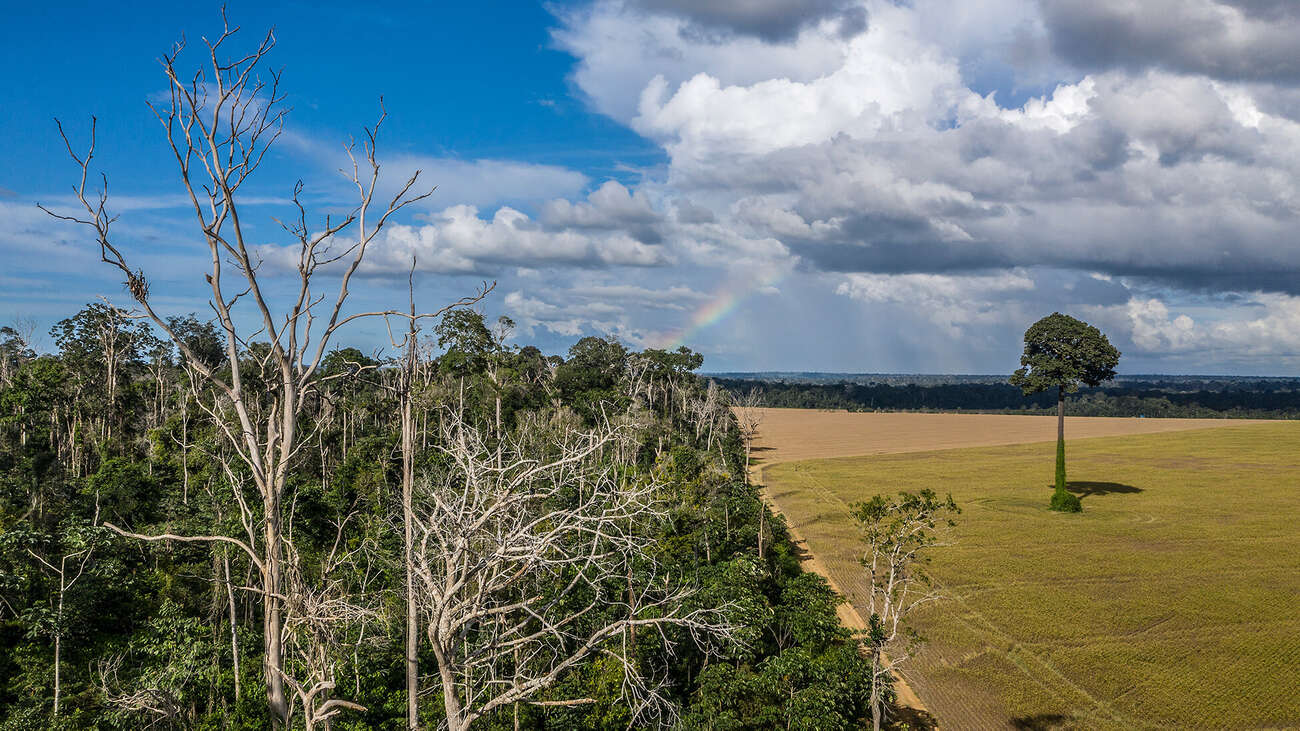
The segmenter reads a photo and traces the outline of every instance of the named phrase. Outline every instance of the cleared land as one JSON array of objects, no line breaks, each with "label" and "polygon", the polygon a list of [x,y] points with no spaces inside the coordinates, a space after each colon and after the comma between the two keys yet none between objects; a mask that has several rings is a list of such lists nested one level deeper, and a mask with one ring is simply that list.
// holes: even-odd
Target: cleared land
[{"label": "cleared land", "polygon": [[[763,423],[766,493],[799,531],[824,572],[859,606],[864,587],[848,505],[878,492],[931,488],[952,494],[962,507],[957,544],[938,551],[931,568],[951,599],[922,615],[919,625],[930,642],[904,673],[931,712],[948,728],[1209,728],[1300,727],[1300,510],[1300,423],[1078,418],[1067,423],[1070,477],[1086,508],[1080,516],[1045,511],[1052,472],[1054,419],[1046,417],[832,413],[771,410]],[[900,454],[906,448],[923,449],[926,432],[942,445],[1036,443]],[[877,456],[773,463],[833,453],[838,448]],[[1107,431],[1131,436],[1083,439]]]},{"label": "cleared land", "polygon": [[[755,452],[763,465],[811,459],[925,451],[966,447],[1020,444],[1056,440],[1056,417],[1037,416],[973,414],[877,413],[771,408],[758,410],[762,419]],[[1066,417],[1066,440],[1111,436],[1146,434],[1271,422],[1261,421],[1213,419],[1155,419],[1088,417]]]}]

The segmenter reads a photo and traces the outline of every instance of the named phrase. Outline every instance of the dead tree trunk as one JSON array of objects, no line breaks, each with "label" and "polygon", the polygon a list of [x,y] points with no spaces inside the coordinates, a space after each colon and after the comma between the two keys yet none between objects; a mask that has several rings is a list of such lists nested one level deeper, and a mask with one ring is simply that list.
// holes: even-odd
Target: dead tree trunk
[{"label": "dead tree trunk", "polygon": [[[75,192],[82,211],[76,215],[49,214],[93,229],[103,261],[122,272],[127,288],[148,319],[176,345],[191,376],[192,392],[239,464],[222,464],[239,508],[244,535],[147,536],[110,526],[123,535],[141,539],[219,542],[239,547],[256,567],[263,618],[263,670],[272,725],[288,726],[291,711],[284,654],[285,619],[297,599],[284,579],[294,552],[284,530],[288,475],[318,425],[299,435],[305,400],[332,379],[355,376],[355,372],[322,376],[318,370],[337,330],[362,317],[411,316],[396,309],[343,315],[352,279],[375,238],[394,214],[429,194],[412,194],[419,172],[406,181],[386,205],[376,201],[380,166],[375,151],[377,131],[386,116],[365,133],[360,156],[349,146],[350,181],[358,195],[358,204],[342,216],[326,216],[322,225],[309,225],[300,196],[304,184],[295,186],[292,198],[298,217],[283,228],[292,237],[298,277],[288,308],[277,314],[257,275],[262,261],[245,233],[238,190],[257,168],[282,130],[285,115],[278,71],[264,69],[262,62],[276,41],[268,32],[252,52],[226,60],[223,47],[239,30],[226,24],[215,40],[206,40],[205,68],[190,76],[176,68],[183,42],[162,58],[170,99],[153,110],[163,126],[211,265],[205,278],[220,330],[224,335],[229,375],[205,363],[153,306],[145,273],[131,266],[109,230],[115,218],[107,212],[107,190],[89,191],[87,184],[95,148],[95,125],[92,119],[89,151],[79,157],[64,134],[66,146],[81,175]],[[257,331],[270,347],[256,354],[246,352],[243,344],[254,336],[237,328],[236,308],[242,304],[258,322]],[[336,294],[329,297],[317,291],[319,268],[337,263],[341,265]],[[477,302],[492,288],[486,283],[479,292],[427,316],[436,317],[448,309]],[[257,373],[258,390],[246,384],[245,371]],[[244,474],[248,476],[254,494],[245,502]],[[296,696],[314,704],[317,693]]]}]

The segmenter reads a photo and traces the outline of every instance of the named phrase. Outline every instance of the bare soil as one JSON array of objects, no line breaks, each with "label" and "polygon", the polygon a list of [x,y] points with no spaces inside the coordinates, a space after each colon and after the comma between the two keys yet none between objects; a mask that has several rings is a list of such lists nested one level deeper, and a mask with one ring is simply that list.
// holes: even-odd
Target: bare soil
[{"label": "bare soil", "polygon": [[[762,417],[754,454],[756,466],[763,467],[778,463],[814,459],[927,451],[967,447],[1008,445],[1056,440],[1056,416],[980,414],[883,413],[767,408],[760,410]],[[1065,428],[1067,442],[1074,439],[1156,433],[1261,423],[1257,420],[1219,419],[1176,419],[1085,417],[1067,417]]]}]

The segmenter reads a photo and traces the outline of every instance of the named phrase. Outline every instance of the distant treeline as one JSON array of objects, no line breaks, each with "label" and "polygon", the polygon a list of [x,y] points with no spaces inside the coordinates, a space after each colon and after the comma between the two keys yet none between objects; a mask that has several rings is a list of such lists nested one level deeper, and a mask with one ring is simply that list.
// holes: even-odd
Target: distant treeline
[{"label": "distant treeline", "polygon": [[[756,389],[764,406],[862,411],[967,411],[1020,413],[1053,412],[1056,407],[1056,392],[1024,396],[1019,389],[1008,384],[964,383],[934,385],[842,382],[833,383],[793,382],[747,378],[717,378],[718,385],[739,396]],[[1182,379],[1164,378],[1150,381],[1125,381],[1094,389],[1085,388],[1067,397],[1066,410],[1068,415],[1085,416],[1239,418],[1300,418],[1300,384],[1288,380],[1224,379],[1198,383],[1198,390],[1186,390]]]}]

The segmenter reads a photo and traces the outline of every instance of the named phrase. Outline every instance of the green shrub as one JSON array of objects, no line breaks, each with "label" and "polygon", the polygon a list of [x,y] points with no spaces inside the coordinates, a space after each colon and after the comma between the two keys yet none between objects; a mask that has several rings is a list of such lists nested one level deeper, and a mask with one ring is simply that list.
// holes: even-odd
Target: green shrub
[{"label": "green shrub", "polygon": [[1053,494],[1050,503],[1050,509],[1054,511],[1073,513],[1077,513],[1082,511],[1082,507],[1081,500],[1076,496],[1063,489],[1056,489]]}]

